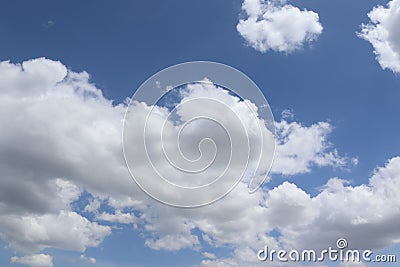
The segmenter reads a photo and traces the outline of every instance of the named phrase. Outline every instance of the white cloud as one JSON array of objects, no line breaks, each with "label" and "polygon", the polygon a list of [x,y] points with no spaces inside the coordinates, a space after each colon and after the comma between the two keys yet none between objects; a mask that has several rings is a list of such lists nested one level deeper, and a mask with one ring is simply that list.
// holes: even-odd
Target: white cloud
[{"label": "white cloud", "polygon": [[86,256],[85,254],[81,254],[80,256],[80,260],[91,263],[91,264],[95,264],[96,263],[96,259],[95,258]]},{"label": "white cloud", "polygon": [[83,217],[75,212],[60,211],[59,214],[30,215],[20,216],[14,215],[0,216],[0,222],[1,230],[0,235],[1,239],[9,243],[14,248],[20,251],[27,252],[36,252],[51,247],[84,252],[87,247],[97,247],[107,235],[111,234],[111,229],[106,226],[102,226]]},{"label": "white cloud", "polygon": [[[129,176],[121,152],[121,121],[125,109],[123,105],[114,106],[111,102],[103,97],[101,91],[88,81],[89,77],[87,73],[75,73],[67,70],[61,63],[41,58],[25,62],[21,65],[4,62],[0,65],[0,73],[3,83],[0,88],[0,123],[8,126],[7,132],[1,135],[0,142],[1,153],[0,206],[2,213],[0,232],[1,239],[21,251],[38,251],[49,247],[82,251],[89,247],[98,246],[105,236],[110,235],[110,228],[91,221],[71,209],[71,203],[79,198],[83,189],[93,195],[92,201],[83,209],[87,212],[93,212],[100,220],[128,223],[136,221],[133,213],[121,212],[127,208],[142,211],[143,228],[148,232],[145,236],[147,245],[155,249],[178,250],[185,247],[198,248],[200,242],[195,234],[191,233],[195,226],[183,215],[177,215],[167,207],[158,208],[150,207],[154,203],[136,187]],[[230,231],[231,226],[227,225],[226,233],[212,239],[218,243],[227,240],[238,240],[237,235]],[[116,209],[115,213],[97,213],[103,202]],[[228,95],[224,95],[226,101],[233,101],[241,115],[242,104]],[[38,231],[30,232],[27,225],[35,225]],[[247,192],[240,192],[256,205],[245,188]],[[201,224],[202,228],[207,229],[207,224]],[[17,114],[13,118],[6,114]],[[211,212],[218,214],[217,210]],[[45,75],[46,70],[50,75]]]},{"label": "white cloud", "polygon": [[287,175],[293,175],[303,173],[311,172],[311,167],[315,165],[322,166],[345,167],[348,163],[348,159],[340,156],[336,150],[331,148],[332,144],[327,141],[328,136],[332,130],[332,126],[326,122],[322,122],[316,123],[310,126],[304,126],[295,121],[290,123],[284,120],[276,123],[277,137],[278,142],[272,172]]},{"label": "white cloud", "polygon": [[94,213],[98,211],[98,210],[101,206],[101,200],[97,198],[92,199],[85,207],[84,210],[86,212]]},{"label": "white cloud", "polygon": [[[226,197],[212,205],[198,209],[176,209],[154,203],[133,184],[125,166],[121,152],[121,121],[125,109],[124,105],[114,105],[102,95],[100,90],[90,83],[88,74],[69,71],[60,63],[44,59],[37,59],[21,65],[4,62],[0,63],[0,125],[7,125],[7,130],[0,137],[0,238],[18,251],[33,253],[46,248],[58,248],[84,252],[87,247],[97,247],[107,235],[111,234],[111,228],[89,220],[73,209],[73,202],[82,196],[83,189],[93,196],[84,210],[110,222],[137,223],[143,234],[145,244],[151,248],[173,251],[188,248],[196,250],[201,249],[203,241],[212,247],[227,246],[238,249],[232,251],[232,258],[220,259],[204,259],[203,266],[252,266],[254,259],[250,255],[268,243],[271,247],[288,246],[303,247],[311,244],[323,248],[348,232],[348,241],[355,246],[362,244],[372,249],[385,247],[400,241],[397,223],[399,219],[392,211],[398,209],[400,196],[396,190],[400,185],[400,158],[394,158],[386,166],[377,169],[367,185],[351,186],[339,179],[331,179],[317,196],[311,197],[308,193],[291,183],[286,182],[270,191],[259,190],[249,195],[247,184],[241,183]],[[309,126],[283,120],[277,123],[278,136],[277,158],[273,171],[275,175],[293,175],[311,171],[313,166],[343,166],[348,160],[340,156],[327,140],[332,127],[328,122],[318,122]],[[277,228],[281,234],[278,240],[269,233]],[[107,205],[113,210],[106,213],[101,211],[101,205]],[[246,265],[244,258],[252,258]],[[239,104],[235,107],[241,112]],[[46,71],[52,75],[43,75]]]},{"label": "white cloud", "polygon": [[[198,228],[203,234],[202,240],[208,239],[210,245],[217,247],[225,245],[249,245],[253,247],[261,246],[266,242],[273,243],[275,239],[265,236],[267,232],[273,229],[266,218],[266,209],[259,205],[263,202],[263,193],[259,191],[249,195],[246,184],[240,183],[231,193],[221,200],[213,204],[199,209],[188,210],[163,208],[149,211],[143,219],[147,222],[146,229],[149,233],[153,232],[156,236],[160,236],[166,235],[169,242],[163,242],[165,249],[171,250],[171,245],[175,248],[182,247],[183,243],[186,247],[199,248],[199,243],[197,237],[191,232]],[[174,235],[178,240],[171,239]],[[185,240],[181,236],[186,236]]]},{"label": "white cloud", "polygon": [[393,0],[388,2],[387,6],[382,6],[380,5],[373,8],[374,9],[367,14],[371,21],[367,24],[362,24],[362,30],[358,34],[358,36],[368,41],[372,44],[377,60],[383,69],[388,69],[396,73],[400,73],[400,32],[398,26],[400,22],[400,14],[399,10],[400,6],[400,0]]},{"label": "white cloud", "polygon": [[[185,199],[185,205],[191,205],[195,203],[206,203],[212,201],[226,193],[242,177],[250,181],[252,174],[261,180],[265,177],[272,161],[274,146],[273,134],[266,127],[264,122],[253,114],[254,104],[243,101],[211,83],[201,83],[186,85],[180,93],[182,98],[173,115],[170,116],[167,109],[159,106],[151,107],[144,103],[132,102],[126,117],[126,122],[124,132],[124,150],[131,171],[134,177],[143,177],[139,183],[154,196],[174,205],[176,199]],[[160,176],[166,180],[179,185],[192,187],[214,182],[218,185],[204,187],[203,195],[189,190],[178,191],[176,187],[171,188],[169,183],[160,183]],[[165,155],[165,150],[169,152],[167,156],[180,166],[188,166],[199,165],[207,167],[201,172],[191,173],[188,180],[188,173],[172,167],[170,162]],[[137,145],[143,143],[144,131],[137,131],[138,127],[144,129],[147,116],[149,110],[153,112],[148,116],[146,134],[147,146]],[[199,156],[199,161],[187,161],[182,157],[181,148],[186,157],[195,159]],[[206,119],[190,120],[200,115],[204,118],[212,118],[212,120]],[[199,142],[205,139],[213,142]],[[180,147],[176,145],[179,137]],[[199,143],[201,148],[200,155],[198,147]],[[188,124],[182,123],[189,120]],[[143,157],[147,153],[148,157]]]},{"label": "white cloud", "polygon": [[[243,223],[234,219],[234,223],[243,225],[242,230],[234,229],[243,238],[243,242],[224,239],[224,244],[235,244],[235,248],[229,258],[206,259],[201,262],[200,266],[253,266],[264,265],[256,262],[257,257],[253,254],[267,244],[272,249],[280,248],[301,250],[305,249],[326,249],[330,247],[335,248],[337,239],[346,238],[349,245],[348,249],[374,250],[390,246],[400,242],[400,231],[398,227],[399,213],[392,212],[400,209],[400,195],[397,189],[400,185],[400,157],[395,157],[388,161],[385,166],[376,168],[368,183],[356,186],[349,185],[347,181],[336,178],[330,179],[317,195],[312,197],[293,183],[285,182],[264,195],[265,202],[259,206],[263,220],[258,219],[253,212],[247,214],[239,213],[238,217],[243,218]],[[222,221],[211,221],[212,214],[206,216],[210,229],[200,228],[204,233],[222,240],[218,233],[223,230]],[[267,239],[270,229],[277,229],[281,235],[276,239]],[[265,238],[261,241],[252,236],[253,243],[248,243],[245,237],[250,233],[258,232],[257,236]],[[342,266],[365,266],[363,263],[342,263]],[[251,224],[245,222],[249,222],[256,219],[259,228],[252,228]],[[228,205],[231,200],[227,199],[215,205]],[[242,206],[254,207],[254,204],[247,203]],[[237,205],[237,210],[244,208]],[[210,242],[212,246],[218,244]],[[218,210],[223,211],[222,206]],[[233,218],[227,218],[228,222]],[[294,262],[292,266],[298,266]],[[230,215],[224,214],[220,217]],[[224,236],[228,236],[225,231]]]},{"label": "white cloud", "polygon": [[268,197],[266,202],[267,208],[267,216],[272,224],[276,227],[284,228],[289,227],[294,223],[302,225],[307,225],[307,222],[317,216],[317,211],[313,208],[310,196],[305,192],[301,190],[293,184],[286,182],[275,188],[268,193]]},{"label": "white cloud", "polygon": [[133,224],[137,222],[138,222],[138,220],[134,214],[135,213],[124,213],[118,210],[114,213],[116,214],[111,214],[106,212],[102,212],[101,214],[96,215],[96,220],[112,222],[115,222],[125,224]]},{"label": "white cloud", "polygon": [[0,94],[6,94],[11,96],[28,97],[38,96],[50,89],[58,82],[62,80],[67,74],[67,68],[58,61],[54,61],[43,58],[38,58],[38,59],[26,61],[21,64],[13,64],[8,61],[4,61],[0,63],[0,87],[1,89]]},{"label": "white cloud", "polygon": [[[2,125],[9,125],[0,137],[0,238],[19,251],[34,252],[47,248],[56,248],[83,251],[88,247],[97,247],[105,237],[111,233],[111,228],[91,221],[74,211],[71,204],[79,198],[84,187],[90,187],[93,192],[107,192],[106,187],[112,190],[117,188],[119,193],[130,185],[128,178],[125,184],[123,178],[127,177],[119,148],[120,120],[124,109],[111,103],[103,97],[101,91],[88,82],[89,77],[87,73],[75,73],[70,71],[60,62],[41,58],[14,64],[7,61],[0,63],[0,121]],[[112,183],[107,183],[111,177],[116,177]],[[117,178],[122,177],[122,181]]]},{"label": "white cloud", "polygon": [[79,187],[72,183],[68,181],[61,179],[55,179],[54,182],[56,186],[57,194],[60,198],[61,202],[66,206],[68,206],[73,202],[79,199],[80,195],[81,195],[82,191]]},{"label": "white cloud", "polygon": [[31,267],[53,267],[52,257],[50,255],[44,254],[37,254],[33,255],[20,257],[14,256],[11,259],[11,263],[17,263],[27,265]]},{"label": "white cloud", "polygon": [[[314,197],[306,196],[304,191],[287,182],[269,192],[270,197],[267,203],[271,200],[271,196],[276,196],[276,202],[284,203],[286,210],[291,207],[297,211],[293,216],[287,216],[286,223],[280,223],[276,225],[281,231],[282,236],[279,240],[290,247],[303,248],[309,247],[324,248],[333,244],[339,238],[347,238],[350,248],[363,249],[369,249],[373,250],[386,247],[400,242],[400,233],[397,222],[400,218],[398,213],[392,213],[400,208],[400,195],[397,189],[400,185],[400,157],[390,159],[384,167],[377,168],[367,184],[355,186],[347,185],[347,181],[336,178],[330,179],[320,193]],[[278,218],[282,216],[282,210],[271,210],[271,218]],[[290,198],[286,197],[290,191]],[[304,199],[299,202],[299,198]]]},{"label": "white cloud", "polygon": [[322,32],[323,28],[319,20],[318,14],[312,11],[302,10],[289,4],[284,0],[244,0],[242,7],[245,15],[239,22],[237,26],[237,30],[250,46],[261,52],[265,52],[269,50],[289,53],[302,48],[306,44],[316,39]]},{"label": "white cloud", "polygon": [[141,200],[129,195],[122,194],[118,195],[114,194],[109,197],[107,202],[109,206],[110,206],[115,209],[134,208],[138,209],[139,210],[144,210],[149,206],[147,205],[153,204],[150,199],[146,199],[148,200],[147,202],[141,201]]},{"label": "white cloud", "polygon": [[155,250],[160,250],[160,249],[168,251],[177,251],[186,248],[196,249],[199,248],[200,243],[198,238],[196,235],[188,234],[182,234],[180,235],[175,234],[171,235],[166,235],[152,239],[148,239],[146,240],[145,245]]},{"label": "white cloud", "polygon": [[[111,191],[130,192],[130,183],[121,153],[120,136],[122,115],[125,110],[123,106],[113,106],[111,102],[103,97],[101,91],[88,82],[89,77],[87,73],[66,72],[66,68],[61,63],[43,59],[35,59],[18,65],[3,61],[0,66],[0,74],[1,78],[0,87],[0,120],[3,125],[8,125],[7,131],[2,133],[0,142],[1,152],[1,176],[8,179],[0,179],[1,187],[0,202],[7,201],[8,206],[15,206],[12,210],[41,211],[57,210],[52,201],[57,192],[47,184],[49,180],[64,177],[69,181],[90,188],[94,191],[103,192]],[[113,183],[109,183],[109,178],[113,176]],[[15,197],[16,190],[21,193]]]}]

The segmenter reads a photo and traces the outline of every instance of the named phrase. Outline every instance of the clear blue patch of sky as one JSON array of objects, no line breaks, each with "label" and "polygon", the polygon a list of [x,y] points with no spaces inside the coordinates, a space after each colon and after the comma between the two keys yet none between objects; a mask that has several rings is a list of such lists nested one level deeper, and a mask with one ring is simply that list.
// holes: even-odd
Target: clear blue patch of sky
[{"label": "clear blue patch of sky", "polygon": [[0,266],[8,266],[11,257],[15,255],[14,254],[13,250],[9,248],[9,247],[4,241],[0,240]]}]

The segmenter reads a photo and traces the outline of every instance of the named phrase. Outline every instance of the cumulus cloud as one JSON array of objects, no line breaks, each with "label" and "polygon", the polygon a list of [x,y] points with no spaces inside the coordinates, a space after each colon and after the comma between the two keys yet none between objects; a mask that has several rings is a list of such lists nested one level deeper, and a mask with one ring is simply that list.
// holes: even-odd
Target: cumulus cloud
[{"label": "cumulus cloud", "polygon": [[[97,247],[111,232],[111,227],[100,223],[118,223],[137,224],[146,245],[152,249],[175,251],[186,248],[200,250],[205,242],[210,247],[230,246],[233,258],[215,259],[209,254],[202,264],[206,266],[251,266],[255,259],[252,255],[266,244],[272,247],[290,246],[300,247],[312,244],[320,246],[327,245],[346,234],[351,245],[366,246],[370,249],[384,247],[399,241],[396,213],[390,212],[399,208],[398,197],[400,159],[394,158],[387,165],[376,170],[367,185],[352,186],[343,180],[336,178],[330,180],[317,196],[312,197],[305,191],[294,184],[286,182],[271,190],[261,189],[249,195],[247,184],[241,183],[226,197],[212,205],[197,209],[178,209],[156,204],[133,184],[125,166],[121,151],[121,123],[126,106],[122,104],[116,105],[104,97],[99,89],[89,81],[89,74],[73,72],[60,63],[42,58],[28,61],[21,64],[5,62],[0,63],[0,124],[8,126],[0,137],[0,238],[19,252],[36,253],[46,248],[58,248],[83,252],[90,247]],[[273,171],[274,175],[293,175],[311,171],[313,166],[344,166],[348,160],[340,156],[328,141],[328,136],[333,127],[327,122],[317,122],[309,126],[285,119],[277,123],[278,135],[277,157]],[[95,222],[83,216],[73,203],[81,198],[84,193],[90,196],[82,212],[93,213]],[[280,238],[270,234],[273,230],[280,230]],[[246,258],[252,258],[248,264],[244,263]],[[101,208],[107,205],[107,213]]]},{"label": "cumulus cloud", "polygon": [[[328,122],[319,122],[309,126],[304,126],[295,121],[291,122],[284,120],[276,123],[277,137],[278,142],[276,151],[275,160],[273,165],[272,172],[285,175],[292,175],[310,172],[313,165],[322,166],[345,167],[348,163],[349,159],[346,158],[339,155],[337,150],[330,147],[333,145],[328,142],[327,138],[333,127]],[[351,161],[355,164],[354,160]]]},{"label": "cumulus cloud", "polygon": [[[149,233],[154,233],[156,237],[161,236],[161,240],[167,240],[170,242],[158,242],[156,247],[171,250],[171,245],[175,248],[184,247],[198,249],[199,245],[199,239],[194,235],[193,231],[198,228],[202,233],[202,240],[212,246],[217,247],[227,245],[251,245],[252,247],[261,246],[265,242],[274,243],[274,239],[267,236],[266,233],[272,229],[270,223],[265,219],[266,210],[259,204],[263,202],[263,192],[257,191],[253,194],[249,194],[245,183],[240,183],[234,190],[223,199],[209,206],[198,209],[189,210],[179,209],[150,209],[145,218],[146,222],[146,228]],[[147,245],[153,245],[153,239],[158,240],[153,237]],[[170,237],[178,237],[177,241]]]},{"label": "cumulus cloud", "polygon": [[[330,179],[316,196],[311,196],[293,183],[285,182],[272,190],[266,193],[264,205],[260,206],[264,220],[262,224],[258,221],[261,229],[277,229],[281,235],[277,239],[254,242],[255,246],[249,243],[237,243],[237,249],[233,250],[230,257],[223,257],[215,259],[204,259],[199,266],[258,266],[256,252],[264,246],[258,245],[263,242],[271,249],[308,249],[319,250],[337,246],[334,244],[338,238],[346,238],[350,249],[369,250],[377,250],[398,243],[400,239],[400,231],[398,227],[399,213],[392,213],[400,208],[398,187],[400,182],[400,157],[391,158],[384,166],[375,169],[367,184],[355,186],[350,185],[348,181],[337,178]],[[363,263],[341,263],[341,266],[365,266]],[[249,214],[247,219],[255,219]],[[292,266],[298,266],[294,262]],[[246,234],[246,230],[241,230]],[[265,238],[268,233],[264,233]]]},{"label": "cumulus cloud", "polygon": [[53,260],[51,256],[46,254],[35,254],[33,255],[20,257],[14,256],[11,259],[11,263],[17,263],[26,265],[32,267],[53,267]]},{"label": "cumulus cloud", "polygon": [[1,216],[0,220],[1,230],[0,235],[1,239],[7,242],[17,250],[25,252],[37,252],[49,247],[78,251],[84,251],[88,247],[96,247],[101,243],[103,239],[111,233],[111,229],[106,226],[102,226],[83,217],[75,212],[69,211],[61,211],[57,214],[31,215],[19,216],[13,215]]},{"label": "cumulus cloud", "polygon": [[[119,124],[123,108],[114,106],[102,96],[101,91],[88,82],[89,77],[87,73],[75,73],[70,71],[60,62],[41,58],[16,64],[6,61],[0,63],[0,120],[2,125],[6,125],[0,139],[0,218],[0,238],[19,251],[36,252],[46,248],[56,248],[83,251],[88,247],[97,247],[105,237],[111,233],[111,228],[89,220],[73,210],[71,204],[80,198],[84,186],[91,187],[94,192],[101,185],[106,186],[100,180],[108,181],[109,177],[125,177],[117,174],[124,171],[122,162],[111,168],[99,170],[99,163],[103,161],[119,162],[118,139],[119,131],[112,132]],[[126,184],[118,186],[126,189]],[[99,112],[105,115],[98,117]],[[118,125],[110,128],[110,124]],[[115,179],[113,185],[119,183]]]},{"label": "cumulus cloud", "polygon": [[400,73],[400,32],[398,26],[400,22],[400,11],[399,13],[400,4],[400,0],[392,0],[385,6],[380,5],[373,8],[374,9],[367,14],[371,22],[361,25],[361,30],[358,34],[358,36],[364,39],[372,44],[376,58],[380,65],[384,69],[388,69],[396,73]]},{"label": "cumulus cloud", "polygon": [[[268,205],[275,207],[280,206],[287,210],[294,209],[290,216],[286,217],[286,221],[275,225],[281,230],[282,236],[280,241],[291,247],[301,248],[310,247],[323,248],[330,244],[334,245],[336,239],[343,237],[347,239],[350,248],[375,250],[389,246],[400,241],[400,233],[397,222],[400,218],[398,213],[392,212],[400,208],[398,187],[400,182],[400,157],[395,157],[388,161],[386,165],[375,170],[368,183],[356,186],[350,185],[348,181],[337,178],[330,179],[316,197],[310,197],[301,189],[290,183],[286,182],[269,192]],[[281,212],[270,208],[270,217],[279,220]],[[279,204],[275,205],[272,200]]]},{"label": "cumulus cloud", "polygon": [[[261,119],[253,115],[254,104],[244,101],[225,90],[208,82],[185,85],[179,90],[179,104],[171,115],[165,107],[149,105],[135,101],[131,103],[124,127],[124,149],[127,160],[134,177],[143,177],[139,183],[154,196],[170,204],[175,204],[177,199],[184,199],[187,206],[193,203],[208,203],[228,192],[241,177],[250,180],[253,174],[262,181],[269,169],[272,161],[275,143],[273,134]],[[191,191],[177,190],[168,183],[162,183],[152,178],[161,177],[175,184],[192,187],[216,183],[211,186],[204,187],[203,194]],[[204,169],[200,172],[192,172],[181,170]],[[171,161],[180,168],[172,168]],[[137,145],[143,143],[142,139],[149,140],[143,145]],[[146,129],[146,131],[137,131],[138,128]]]},{"label": "cumulus cloud", "polygon": [[289,4],[284,0],[244,0],[242,7],[245,16],[241,19],[237,25],[237,30],[250,46],[261,52],[266,52],[270,50],[275,51],[289,53],[302,48],[306,44],[316,39],[322,32],[323,28],[319,20],[319,15],[313,11],[303,10]]}]

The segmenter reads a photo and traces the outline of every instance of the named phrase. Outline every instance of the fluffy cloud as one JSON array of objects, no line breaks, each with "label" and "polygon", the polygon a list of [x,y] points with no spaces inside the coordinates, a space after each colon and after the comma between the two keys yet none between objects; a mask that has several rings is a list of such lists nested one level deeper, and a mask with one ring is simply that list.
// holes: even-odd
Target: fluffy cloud
[{"label": "fluffy cloud", "polygon": [[13,263],[17,263],[27,265],[31,267],[53,267],[52,257],[50,255],[44,254],[37,254],[33,255],[20,257],[15,256],[11,258],[11,262]]},{"label": "fluffy cloud", "polygon": [[[106,184],[98,181],[108,181],[109,177],[125,177],[117,174],[124,171],[120,155],[117,136],[120,132],[112,130],[119,126],[122,110],[114,106],[104,98],[99,90],[89,83],[87,74],[71,72],[60,62],[40,58],[16,64],[6,61],[0,63],[0,120],[2,125],[7,125],[0,138],[0,217],[0,238],[19,251],[32,252],[51,247],[81,251],[89,247],[98,246],[105,237],[111,233],[111,228],[89,220],[73,210],[70,204],[79,199],[84,186],[91,187],[93,191]],[[120,162],[114,167],[99,169],[99,163],[104,160],[113,163]],[[126,188],[126,184],[119,183],[120,188]],[[100,111],[104,116],[98,117]],[[115,179],[113,185],[119,184]],[[101,187],[98,191],[105,192]]]},{"label": "fluffy cloud", "polygon": [[[111,234],[111,227],[100,224],[104,222],[136,224],[144,239],[144,243],[151,248],[175,251],[185,248],[200,250],[204,242],[211,247],[228,246],[232,248],[232,258],[219,258],[209,257],[202,262],[206,266],[251,266],[255,259],[252,255],[267,243],[272,247],[301,247],[312,244],[321,247],[329,244],[345,234],[351,244],[371,248],[381,248],[399,241],[396,215],[389,211],[399,209],[398,192],[400,158],[393,158],[386,166],[377,169],[367,185],[351,186],[341,179],[331,179],[317,196],[312,197],[294,184],[286,182],[270,191],[261,190],[249,195],[247,184],[241,183],[226,197],[212,205],[197,209],[176,209],[156,203],[139,190],[132,182],[121,154],[121,123],[126,105],[113,105],[90,81],[87,73],[76,73],[66,69],[61,63],[45,59],[37,59],[18,64],[3,61],[0,65],[0,123],[8,126],[0,138],[0,238],[20,252],[37,253],[45,248],[67,249],[84,252],[88,247],[97,247],[107,235]],[[325,122],[318,122],[309,126],[283,120],[277,123],[278,137],[277,158],[273,171],[274,175],[293,175],[310,171],[313,166],[343,166],[347,159],[339,156],[327,139],[333,126]],[[73,203],[81,198],[84,191],[90,196],[82,210],[76,209]],[[84,217],[85,212],[93,213],[96,222]],[[278,239],[269,233],[278,229],[281,235]],[[107,212],[101,209],[104,204],[108,206]],[[237,105],[238,113],[241,106]]]},{"label": "fluffy cloud", "polygon": [[[287,182],[270,191],[267,203],[273,207],[269,209],[271,218],[280,222],[275,225],[281,230],[282,236],[279,240],[290,247],[303,248],[310,247],[323,248],[329,245],[334,245],[335,240],[342,237],[347,238],[350,248],[375,250],[400,242],[400,233],[397,222],[400,218],[398,213],[392,213],[400,208],[400,196],[397,189],[400,183],[400,157],[390,159],[385,166],[377,168],[367,184],[355,186],[349,185],[347,181],[337,178],[331,178],[316,197],[310,197],[301,189]],[[286,216],[285,222],[279,221],[282,216],[281,208],[285,210],[293,210],[290,216]],[[274,202],[279,203],[275,206]],[[279,210],[274,208],[278,206]]]},{"label": "fluffy cloud", "polygon": [[[376,168],[368,183],[356,186],[350,185],[348,181],[335,178],[329,180],[318,195],[312,197],[293,183],[285,182],[272,190],[266,193],[264,205],[260,208],[263,212],[264,221],[258,225],[263,229],[277,229],[281,235],[275,240],[263,240],[264,245],[268,245],[270,249],[283,248],[287,250],[294,249],[300,250],[305,249],[326,249],[330,246],[335,247],[335,243],[338,238],[347,238],[349,249],[374,250],[386,247],[400,242],[400,231],[398,225],[400,214],[392,212],[400,209],[400,196],[397,189],[400,184],[400,157],[396,157],[389,160],[385,166]],[[244,243],[237,243],[238,248],[232,251],[231,257],[224,257],[216,259],[206,259],[201,262],[201,266],[255,266],[264,265],[254,260],[258,257],[254,253],[264,247],[255,242],[256,246],[249,245],[244,239]],[[365,266],[363,263],[341,263],[341,266]],[[245,237],[248,232],[241,230]],[[251,214],[246,219],[253,219]],[[298,265],[293,263],[293,267]]]},{"label": "fluffy cloud", "polygon": [[315,40],[322,32],[323,28],[319,20],[318,14],[312,11],[302,10],[287,3],[287,0],[245,0],[242,6],[245,16],[239,22],[237,26],[237,30],[250,46],[261,52],[265,52],[269,50],[289,53],[302,48],[304,44]]},{"label": "fluffy cloud", "polygon": [[372,44],[377,60],[383,69],[388,69],[396,73],[400,73],[400,32],[398,26],[400,22],[400,0],[392,0],[385,6],[377,6],[367,14],[371,21],[367,24],[362,24],[362,30],[358,34],[358,36],[366,40]]},{"label": "fluffy cloud", "polygon": [[39,251],[51,247],[77,251],[84,251],[88,247],[97,247],[107,235],[111,233],[110,227],[102,226],[83,217],[75,212],[60,211],[59,214],[29,215],[22,216],[10,215],[0,217],[1,232],[0,235],[1,239],[7,242],[17,250],[25,252],[32,252]]},{"label": "fluffy cloud", "polygon": [[[240,245],[253,247],[262,246],[266,242],[271,244],[275,243],[274,239],[265,235],[268,231],[272,230],[272,226],[266,218],[266,209],[262,206],[264,201],[264,195],[261,190],[249,195],[246,183],[240,183],[231,193],[221,200],[211,205],[203,207],[199,209],[188,210],[182,209],[150,209],[145,218],[147,231],[152,232],[157,236],[164,237],[171,242],[158,243],[158,248],[170,250],[170,246],[177,247],[182,247],[182,243],[187,247],[195,249],[199,247],[199,241],[192,232],[197,229],[202,232],[202,240],[212,246],[217,247],[228,245],[232,245],[236,246]],[[173,236],[180,238],[176,240],[171,238]],[[182,236],[187,236],[183,240]],[[185,243],[180,241],[185,240]]]},{"label": "fluffy cloud", "polygon": [[284,120],[276,123],[277,135],[278,142],[276,151],[275,160],[273,165],[272,172],[285,175],[292,175],[310,172],[312,165],[323,166],[343,167],[347,165],[349,160],[346,158],[339,156],[337,150],[331,148],[332,145],[327,141],[327,137],[332,130],[332,126],[326,122],[321,122],[308,126],[304,126],[295,121],[291,122]]},{"label": "fluffy cloud", "polygon": [[[253,173],[261,181],[265,178],[272,161],[275,144],[272,132],[268,130],[264,122],[253,114],[254,104],[244,101],[209,82],[184,85],[178,92],[179,104],[171,115],[166,108],[158,106],[149,106],[144,103],[132,102],[126,117],[124,133],[124,149],[127,160],[134,177],[139,177],[139,183],[155,197],[173,205],[181,199],[185,200],[184,206],[200,205],[192,203],[208,203],[222,196],[231,189],[241,176],[249,181]],[[162,179],[157,177],[161,177],[175,184],[191,187],[203,185],[207,186],[185,191],[173,186],[169,183],[161,183]],[[180,167],[172,168],[171,162]],[[137,131],[138,127],[147,131]],[[214,182],[210,187],[206,184]],[[202,168],[201,172],[195,171]]]}]

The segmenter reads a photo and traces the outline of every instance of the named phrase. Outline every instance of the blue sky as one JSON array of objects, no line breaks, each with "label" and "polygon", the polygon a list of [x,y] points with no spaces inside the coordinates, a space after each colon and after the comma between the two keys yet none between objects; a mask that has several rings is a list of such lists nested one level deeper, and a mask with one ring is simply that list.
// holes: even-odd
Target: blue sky
[{"label": "blue sky", "polygon": [[[236,29],[239,19],[246,17],[241,1],[125,1],[69,1],[3,1],[0,10],[0,61],[10,61],[13,66],[41,57],[54,61],[59,61],[73,73],[87,72],[91,79],[79,78],[80,83],[93,85],[117,106],[132,94],[147,78],[166,67],[180,63],[195,60],[215,61],[235,67],[250,77],[263,92],[281,129],[303,129],[305,133],[313,131],[312,125],[327,121],[329,130],[324,131],[322,126],[315,126],[315,135],[324,148],[316,153],[322,156],[337,149],[339,155],[334,159],[346,161],[338,167],[335,161],[319,164],[309,158],[309,169],[286,174],[282,171],[273,172],[271,181],[264,187],[272,190],[287,181],[315,198],[330,179],[336,177],[351,181],[352,186],[367,184],[376,167],[384,168],[389,160],[399,156],[400,144],[397,114],[400,114],[400,80],[395,67],[383,69],[382,63],[377,60],[371,43],[356,34],[361,31],[362,23],[369,23],[368,13],[377,5],[386,6],[388,1],[319,1],[303,0],[289,1],[288,5],[317,12],[323,29],[312,42],[302,42],[302,47],[293,51],[257,51]],[[216,254],[216,261],[206,266],[216,266],[218,259],[225,260],[234,257],[239,265],[243,263],[232,255],[237,245],[220,236],[220,246],[204,242],[204,234],[211,235],[196,222],[188,235],[198,236],[199,242],[174,251],[149,245],[148,240],[157,240],[165,235],[157,219],[175,215],[175,211],[164,208],[143,196],[140,201],[152,207],[148,213],[146,208],[126,205],[122,210],[137,217],[147,215],[132,223],[117,223],[105,220],[98,223],[110,228],[112,233],[101,236],[98,244],[85,246],[84,251],[70,247],[46,245],[43,250],[23,251],[9,235],[0,233],[0,266],[27,266],[9,262],[14,254],[21,259],[25,255],[43,254],[51,255],[54,266],[88,266],[89,262],[78,258],[82,255],[95,258],[97,266],[205,266],[203,252]],[[114,213],[118,208],[107,205],[107,197],[101,188],[81,179],[72,171],[60,171],[60,175],[52,178],[63,178],[90,192],[74,199],[74,212],[96,223],[96,214],[104,212]],[[83,211],[92,198],[100,198],[103,204],[95,213]],[[383,244],[377,244],[376,248],[399,252],[395,241]],[[399,209],[399,195],[394,195],[389,207]],[[5,183],[12,178],[11,171],[4,171],[0,178]],[[394,37],[388,40],[394,52],[400,54],[396,41]],[[290,110],[294,119],[281,119],[281,112]],[[400,173],[392,171],[387,179],[400,179]],[[19,164],[27,164],[22,168],[36,173],[21,157]],[[391,233],[398,243],[400,233],[398,227]],[[0,89],[12,90],[9,84],[0,82]],[[389,27],[390,36],[398,36],[398,30]],[[281,228],[281,232],[298,231],[299,228]],[[103,111],[111,118],[121,112]],[[0,198],[0,204],[9,205],[5,197]],[[39,166],[52,164],[43,159]],[[261,198],[270,199],[267,191]],[[1,160],[7,156],[6,152],[1,152]],[[400,64],[395,57],[392,65]],[[377,225],[375,230],[379,236],[379,223]],[[398,5],[400,1],[393,0],[393,5]],[[398,10],[393,16],[400,18]],[[53,163],[56,170],[61,165]],[[104,110],[112,110],[109,104]],[[179,213],[178,218],[186,216]],[[359,164],[353,164],[356,158]]]}]

